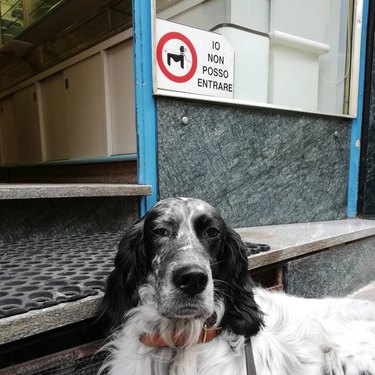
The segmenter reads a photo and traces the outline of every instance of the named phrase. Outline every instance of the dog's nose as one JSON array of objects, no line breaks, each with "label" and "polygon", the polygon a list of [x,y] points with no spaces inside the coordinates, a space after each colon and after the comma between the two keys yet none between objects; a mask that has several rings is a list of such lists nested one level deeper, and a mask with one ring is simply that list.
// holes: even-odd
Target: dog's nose
[{"label": "dog's nose", "polygon": [[200,293],[206,288],[208,281],[208,276],[204,269],[199,266],[195,265],[189,265],[176,269],[173,273],[173,282],[177,288],[183,291],[183,292],[192,296],[196,295]]}]

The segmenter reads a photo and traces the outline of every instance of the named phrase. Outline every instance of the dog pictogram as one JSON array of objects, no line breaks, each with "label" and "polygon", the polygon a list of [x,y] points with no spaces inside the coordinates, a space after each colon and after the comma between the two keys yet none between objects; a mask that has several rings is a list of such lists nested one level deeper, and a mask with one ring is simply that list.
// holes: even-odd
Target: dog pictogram
[{"label": "dog pictogram", "polygon": [[180,46],[180,54],[167,53],[167,63],[170,67],[171,65],[171,60],[172,60],[177,63],[180,62],[180,65],[181,69],[185,69],[184,68],[185,52],[187,51],[184,46]]}]

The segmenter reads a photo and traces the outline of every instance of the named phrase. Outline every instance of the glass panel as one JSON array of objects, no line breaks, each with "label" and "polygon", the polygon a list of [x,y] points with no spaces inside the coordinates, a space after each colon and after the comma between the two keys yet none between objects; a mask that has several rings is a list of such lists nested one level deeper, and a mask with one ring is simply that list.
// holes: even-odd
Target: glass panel
[{"label": "glass panel", "polygon": [[26,5],[27,3],[27,24],[30,25],[41,17],[45,15],[48,11],[62,1],[60,0],[27,0]]},{"label": "glass panel", "polygon": [[120,1],[113,4],[109,7],[109,26],[111,30],[114,30],[115,28],[122,27],[122,29],[131,27],[132,9],[132,5],[131,1]]},{"label": "glass panel", "polygon": [[45,15],[52,8],[63,1],[61,0],[0,0],[1,18],[2,43],[14,38],[22,32],[26,28]]},{"label": "glass panel", "polygon": [[[8,60],[3,59],[0,63],[0,91],[37,73],[103,40],[132,26],[132,5],[131,0],[118,0],[109,2],[107,6],[95,13],[91,13],[82,14],[82,21],[71,26],[52,38],[47,42],[35,47],[28,55],[21,58],[10,56]],[[24,10],[30,22],[39,19],[40,24],[49,17],[48,12],[64,0],[27,0]],[[8,14],[12,13],[11,9],[22,9],[18,7],[23,1],[0,0],[1,10]],[[8,25],[6,38],[12,38],[20,32],[16,30],[16,23],[11,30]]]},{"label": "glass panel", "polygon": [[324,113],[343,114],[349,113],[347,106],[353,14],[353,0],[204,0],[200,1],[184,0],[156,0],[157,17],[162,19],[197,28],[222,34],[235,50],[235,64],[234,99],[263,103],[284,107]]},{"label": "glass panel", "polygon": [[2,39],[2,43],[4,43],[8,40],[13,38],[17,35],[22,31],[24,26],[23,13],[23,4],[22,0],[1,0],[1,25]]}]

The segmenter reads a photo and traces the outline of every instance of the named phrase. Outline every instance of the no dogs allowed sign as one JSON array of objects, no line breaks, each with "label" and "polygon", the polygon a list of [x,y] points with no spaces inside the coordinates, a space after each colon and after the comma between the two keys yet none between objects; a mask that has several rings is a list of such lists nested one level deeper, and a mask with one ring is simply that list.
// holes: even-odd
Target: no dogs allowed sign
[{"label": "no dogs allowed sign", "polygon": [[165,90],[227,98],[233,98],[234,64],[234,50],[222,35],[193,28],[167,21],[156,19],[155,57],[156,73],[156,90]]}]

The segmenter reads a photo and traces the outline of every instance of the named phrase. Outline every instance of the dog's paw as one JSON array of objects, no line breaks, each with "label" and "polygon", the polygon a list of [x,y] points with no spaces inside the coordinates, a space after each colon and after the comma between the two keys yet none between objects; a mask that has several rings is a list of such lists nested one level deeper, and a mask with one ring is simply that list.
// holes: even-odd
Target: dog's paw
[{"label": "dog's paw", "polygon": [[335,371],[334,374],[353,375],[375,375],[375,358],[370,354],[354,354],[349,353],[340,355],[339,365],[341,372]]},{"label": "dog's paw", "polygon": [[263,252],[270,250],[270,246],[265,244],[260,244],[248,242],[244,242],[244,244],[246,248],[246,255],[249,256]]}]

